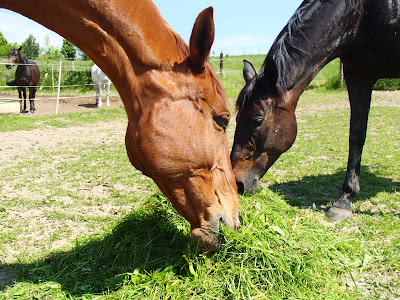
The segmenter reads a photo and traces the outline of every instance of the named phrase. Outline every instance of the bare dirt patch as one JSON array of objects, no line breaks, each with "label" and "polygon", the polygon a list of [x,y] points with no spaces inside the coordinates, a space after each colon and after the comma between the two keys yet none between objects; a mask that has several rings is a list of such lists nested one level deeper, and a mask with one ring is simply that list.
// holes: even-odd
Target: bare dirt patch
[{"label": "bare dirt patch", "polygon": [[[301,113],[305,113],[309,114],[317,111],[326,110],[339,109],[350,108],[350,106],[347,93],[343,93],[341,98],[334,94],[320,94],[324,99],[328,99],[329,101],[322,103],[317,102],[319,101],[314,101],[310,104],[307,100],[307,94],[303,94],[300,99],[298,105],[296,109],[297,114]],[[400,106],[400,91],[373,91],[372,96],[371,107],[387,106],[391,106],[396,107]]]},{"label": "bare dirt patch", "polygon": [[[99,109],[96,104],[95,96],[91,96],[86,96],[78,97],[70,96],[72,97],[64,96],[62,97],[69,97],[66,99],[60,98],[58,108],[58,114],[74,113],[79,112],[88,112]],[[32,114],[30,113],[21,113],[20,116],[33,116],[54,115],[56,112],[57,101],[54,96],[41,95],[38,93],[37,97],[35,102],[36,112]],[[111,94],[110,97],[110,107],[118,107],[123,104],[121,99],[118,94]],[[15,95],[0,94],[0,98],[17,98]],[[107,108],[105,100],[107,99],[104,95],[102,98],[103,108]],[[27,101],[27,108],[29,111],[29,101]]]},{"label": "bare dirt patch", "polygon": [[[45,128],[30,130],[21,130],[10,132],[0,132],[0,174],[4,175],[7,170],[13,169],[18,170],[11,178],[0,178],[0,231],[6,239],[10,240],[0,252],[0,264],[15,262],[22,253],[32,253],[51,250],[69,246],[74,238],[84,233],[90,234],[98,232],[102,223],[80,221],[80,217],[105,220],[112,219],[118,219],[135,205],[117,205],[109,194],[108,188],[102,183],[92,183],[82,182],[78,173],[72,175],[77,180],[77,185],[73,187],[66,187],[64,191],[71,191],[76,195],[80,195],[82,199],[95,199],[94,203],[81,203],[77,205],[68,194],[48,199],[47,194],[49,188],[44,185],[40,190],[31,189],[30,185],[41,184],[50,181],[49,176],[55,176],[49,170],[55,169],[64,162],[74,160],[71,156],[80,154],[68,154],[68,149],[76,149],[85,144],[100,145],[123,144],[127,125],[127,119],[121,118],[115,121],[88,123],[83,126],[73,126],[66,128]],[[61,100],[59,107],[59,114],[82,112],[88,112],[98,110],[92,97]],[[52,115],[55,111],[55,102],[51,99],[41,99],[36,104],[37,112],[33,114],[20,114],[21,118],[42,115]],[[115,96],[110,99],[110,107],[119,107],[123,104],[119,97]],[[24,162],[38,161],[32,169],[23,166]],[[0,284],[3,279],[9,275],[0,273]],[[49,155],[47,159],[42,155]],[[61,157],[58,153],[64,153]],[[104,104],[103,108],[108,109]],[[90,146],[87,151],[91,151]]]}]

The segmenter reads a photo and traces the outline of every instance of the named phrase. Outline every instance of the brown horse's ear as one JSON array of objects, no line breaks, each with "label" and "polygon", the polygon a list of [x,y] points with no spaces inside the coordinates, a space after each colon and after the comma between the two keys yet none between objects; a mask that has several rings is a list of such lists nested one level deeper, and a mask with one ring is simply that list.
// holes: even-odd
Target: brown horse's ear
[{"label": "brown horse's ear", "polygon": [[267,87],[275,87],[278,79],[278,71],[277,66],[272,56],[268,55],[267,55],[266,59],[263,65],[263,69],[260,76],[260,81]]},{"label": "brown horse's ear", "polygon": [[209,7],[201,12],[198,16],[195,22],[192,32],[190,40],[190,57],[191,65],[192,69],[196,72],[201,72],[203,71],[208,60],[208,58],[214,38],[213,8]]},{"label": "brown horse's ear", "polygon": [[243,60],[244,65],[243,70],[243,76],[245,80],[246,84],[247,83],[253,79],[257,74],[253,66],[249,61],[245,60]]}]

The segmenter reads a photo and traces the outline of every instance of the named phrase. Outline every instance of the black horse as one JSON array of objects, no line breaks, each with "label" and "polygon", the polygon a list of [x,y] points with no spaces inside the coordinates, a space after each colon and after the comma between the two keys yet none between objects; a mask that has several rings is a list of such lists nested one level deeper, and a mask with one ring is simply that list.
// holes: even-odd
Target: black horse
[{"label": "black horse", "polygon": [[314,77],[324,65],[338,56],[344,64],[344,73],[349,95],[351,111],[348,165],[341,198],[333,204],[326,214],[336,220],[346,219],[352,214],[351,197],[360,191],[359,179],[361,158],[365,138],[373,84],[380,78],[391,77],[400,77],[400,0],[305,0],[275,40],[258,75],[252,65],[245,61],[243,73],[246,83],[237,100],[237,125],[231,159],[237,182],[239,192],[256,192],[259,180],[282,153],[288,150],[294,142],[297,132],[295,110],[299,97]]},{"label": "black horse", "polygon": [[9,81],[7,77],[7,85],[12,86],[17,86],[20,99],[24,99],[24,105],[22,109],[22,100],[21,101],[21,112],[26,112],[26,87],[30,88],[29,89],[30,113],[36,112],[35,103],[35,96],[37,88],[37,85],[40,79],[40,73],[39,68],[37,64],[27,59],[21,52],[22,46],[18,49],[11,48],[8,59],[7,69],[11,69],[14,64],[18,64],[15,74],[15,80]]}]

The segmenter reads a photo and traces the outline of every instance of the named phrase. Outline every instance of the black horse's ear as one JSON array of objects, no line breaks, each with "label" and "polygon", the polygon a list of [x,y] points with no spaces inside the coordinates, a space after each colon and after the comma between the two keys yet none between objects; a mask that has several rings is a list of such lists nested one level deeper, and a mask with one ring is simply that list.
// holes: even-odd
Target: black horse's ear
[{"label": "black horse's ear", "polygon": [[202,72],[205,68],[214,39],[214,29],[213,12],[213,8],[209,7],[201,12],[198,16],[195,22],[192,32],[190,40],[190,56],[192,70],[193,68],[195,72]]},{"label": "black horse's ear", "polygon": [[265,86],[270,87],[275,87],[278,79],[278,71],[277,66],[272,56],[268,55],[267,55],[266,59],[263,65],[262,71],[262,75],[260,75],[260,80]]},{"label": "black horse's ear", "polygon": [[257,74],[253,66],[249,61],[245,60],[243,60],[244,65],[243,70],[243,76],[244,78],[246,83],[247,83],[253,79]]},{"label": "black horse's ear", "polygon": [[22,48],[22,46],[21,46],[18,48],[18,52],[20,52]]}]

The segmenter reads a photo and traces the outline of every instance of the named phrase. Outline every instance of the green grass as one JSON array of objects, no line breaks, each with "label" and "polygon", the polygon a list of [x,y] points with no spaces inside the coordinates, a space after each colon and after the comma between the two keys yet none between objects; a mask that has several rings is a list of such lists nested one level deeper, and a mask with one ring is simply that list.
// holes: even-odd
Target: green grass
[{"label": "green grass", "polygon": [[[325,218],[323,209],[339,197],[347,160],[349,111],[346,91],[330,91],[320,87],[306,91],[300,99],[297,111],[298,137],[292,148],[284,154],[264,177],[259,191],[254,196],[240,196],[240,217],[242,225],[238,233],[222,226],[222,249],[212,253],[202,253],[190,239],[189,224],[177,213],[151,180],[143,176],[130,165],[124,149],[123,132],[119,133],[111,126],[101,129],[108,123],[114,125],[127,122],[123,109],[104,109],[88,114],[36,117],[1,116],[0,135],[12,131],[23,136],[28,125],[47,132],[68,129],[78,125],[83,127],[98,125],[100,137],[86,137],[84,142],[61,142],[54,146],[36,148],[1,163],[0,195],[0,299],[395,299],[400,297],[400,184],[398,138],[400,134],[399,107],[382,106],[383,101],[392,99],[394,94],[374,95],[361,173],[361,193],[354,198],[355,215],[347,221],[331,222]],[[241,85],[239,81],[225,78],[233,88],[224,83],[228,94]],[[234,128],[230,124],[230,142]]]}]

